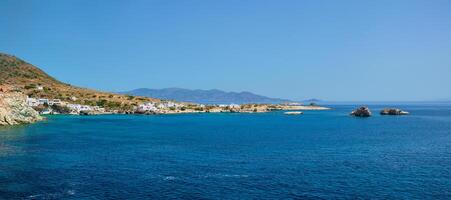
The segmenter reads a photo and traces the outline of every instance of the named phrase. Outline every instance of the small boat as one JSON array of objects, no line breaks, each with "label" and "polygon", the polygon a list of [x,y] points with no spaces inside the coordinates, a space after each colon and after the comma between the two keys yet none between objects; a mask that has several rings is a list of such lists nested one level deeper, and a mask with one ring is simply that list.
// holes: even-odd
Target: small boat
[{"label": "small boat", "polygon": [[303,112],[297,111],[290,111],[288,112],[283,113],[286,115],[298,115],[303,114]]},{"label": "small boat", "polygon": [[46,115],[51,114],[51,111],[49,109],[45,109],[39,113],[42,115]]}]

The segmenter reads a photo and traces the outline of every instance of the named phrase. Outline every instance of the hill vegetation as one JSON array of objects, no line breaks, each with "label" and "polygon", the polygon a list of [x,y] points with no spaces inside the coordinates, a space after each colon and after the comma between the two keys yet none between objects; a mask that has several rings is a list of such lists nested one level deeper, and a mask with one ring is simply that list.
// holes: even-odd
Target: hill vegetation
[{"label": "hill vegetation", "polygon": [[158,102],[161,100],[147,97],[137,97],[129,95],[123,95],[97,91],[91,89],[76,87],[62,82],[50,76],[40,69],[14,56],[0,53],[0,87],[2,90],[15,91],[21,92],[31,97],[53,99],[59,99],[70,103],[74,103],[95,106],[101,106],[111,110],[120,110],[118,111],[130,110],[132,107],[144,102]]}]

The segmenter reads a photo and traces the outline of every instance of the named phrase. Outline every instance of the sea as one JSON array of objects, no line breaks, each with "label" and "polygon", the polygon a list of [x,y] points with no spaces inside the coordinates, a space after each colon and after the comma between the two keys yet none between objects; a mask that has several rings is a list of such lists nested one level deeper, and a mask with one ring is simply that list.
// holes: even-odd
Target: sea
[{"label": "sea", "polygon": [[[367,118],[350,117],[349,113],[359,105],[328,105],[333,110],[321,111],[304,111],[304,115],[285,115],[281,112],[257,113],[216,113],[161,115],[120,115],[76,116],[54,115],[39,123],[9,127],[0,127],[0,199],[451,199],[451,104],[442,103],[428,104],[370,105],[374,116]],[[382,108],[395,106],[411,113],[406,116],[382,116],[378,114]]]}]

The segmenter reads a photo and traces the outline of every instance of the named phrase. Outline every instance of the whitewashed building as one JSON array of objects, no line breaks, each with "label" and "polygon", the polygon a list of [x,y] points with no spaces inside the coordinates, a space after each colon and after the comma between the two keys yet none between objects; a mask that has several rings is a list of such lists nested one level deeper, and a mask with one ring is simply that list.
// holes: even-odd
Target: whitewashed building
[{"label": "whitewashed building", "polygon": [[105,108],[103,108],[99,106],[95,106],[91,107],[92,110],[100,112],[105,112]]},{"label": "whitewashed building", "polygon": [[87,105],[82,105],[81,104],[80,111],[89,111],[93,109],[89,106]]},{"label": "whitewashed building", "polygon": [[175,102],[167,101],[169,102],[164,102],[157,105],[157,107],[161,109],[172,108],[176,108],[178,104],[174,103]]},{"label": "whitewashed building", "polygon": [[54,100],[49,100],[48,103],[48,105],[52,106],[53,105],[62,105],[62,101],[59,99],[52,99]]},{"label": "whitewashed building", "polygon": [[45,104],[49,105],[49,100],[47,99],[39,99],[38,101],[40,105],[44,105]]},{"label": "whitewashed building", "polygon": [[156,104],[151,102],[146,103],[142,104],[137,107],[137,111],[141,112],[152,111],[156,111],[159,109],[156,106]]},{"label": "whitewashed building", "polygon": [[35,107],[40,105],[38,100],[34,98],[27,97],[26,102],[28,106]]},{"label": "whitewashed building", "polygon": [[73,104],[67,104],[67,107],[72,111],[78,112],[83,111],[88,111],[92,110],[92,107],[87,105]]}]

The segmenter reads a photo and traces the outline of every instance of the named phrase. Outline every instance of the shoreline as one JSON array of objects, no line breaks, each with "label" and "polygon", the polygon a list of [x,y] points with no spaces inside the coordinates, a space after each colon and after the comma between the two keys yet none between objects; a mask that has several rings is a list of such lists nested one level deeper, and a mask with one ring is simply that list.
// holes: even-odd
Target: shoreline
[{"label": "shoreline", "polygon": [[167,111],[155,113],[150,113],[128,112],[102,112],[86,114],[72,114],[68,113],[54,114],[44,114],[40,116],[66,115],[68,116],[72,115],[77,116],[84,116],[107,115],[163,115],[186,114],[198,114],[221,113],[243,113],[247,114],[258,113],[268,113],[282,111],[302,110],[305,111],[321,111],[332,110],[332,108],[319,106],[297,106],[295,107],[285,107],[277,109],[271,109],[254,111],[250,110],[239,111],[235,110],[224,110],[202,111],[197,111],[193,110],[183,111],[178,110],[174,111]]}]

